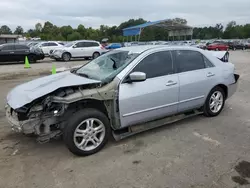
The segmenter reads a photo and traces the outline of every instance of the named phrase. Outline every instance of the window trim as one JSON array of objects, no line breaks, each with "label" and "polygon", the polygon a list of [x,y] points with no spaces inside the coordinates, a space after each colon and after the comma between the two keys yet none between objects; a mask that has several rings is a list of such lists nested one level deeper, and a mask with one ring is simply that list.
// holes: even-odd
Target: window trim
[{"label": "window trim", "polygon": [[[173,59],[172,50],[168,49],[160,49],[162,50],[151,51],[150,53],[144,54],[145,52],[146,51],[142,52],[141,56],[142,54],[143,56],[140,58],[140,55],[135,59],[134,58],[134,62],[137,58],[139,58],[137,62],[125,75],[122,79],[121,84],[127,83],[127,78],[129,74],[131,74],[135,67],[140,63],[147,57],[155,53],[162,52],[169,52],[171,57],[173,72],[173,74],[165,75],[162,76],[170,76],[176,74],[177,74],[177,68],[175,64],[174,63]],[[159,77],[146,78],[146,80],[145,81],[149,79],[155,79],[153,78],[163,77],[161,76],[157,76]]]}]

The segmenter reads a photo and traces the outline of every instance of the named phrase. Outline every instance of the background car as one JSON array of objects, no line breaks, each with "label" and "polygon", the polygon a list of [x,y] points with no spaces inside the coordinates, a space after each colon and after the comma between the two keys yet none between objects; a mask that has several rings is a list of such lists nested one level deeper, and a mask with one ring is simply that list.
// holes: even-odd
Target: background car
[{"label": "background car", "polygon": [[123,46],[119,43],[112,43],[108,45],[104,48],[109,49],[115,49],[120,48]]},{"label": "background car", "polygon": [[223,51],[227,51],[229,48],[229,46],[227,44],[223,43],[213,43],[211,44],[210,44],[206,47],[208,51],[209,50]]},{"label": "background car", "polygon": [[238,49],[245,50],[246,48],[245,44],[241,42],[237,41],[235,42],[228,42],[229,49],[235,50]]},{"label": "background car", "polygon": [[1,62],[20,61],[24,61],[26,56],[27,56],[30,62],[37,62],[35,61],[40,60],[44,59],[44,55],[42,51],[38,49],[29,48],[27,45],[19,44],[3,44],[1,45],[0,46],[0,60]]},{"label": "background car", "polygon": [[48,42],[42,42],[34,46],[40,48],[41,48],[43,52],[45,55],[49,55],[50,51],[58,48],[62,48],[63,46],[63,45],[57,42],[50,41]]},{"label": "background car", "polygon": [[92,58],[94,59],[98,57],[107,51],[99,42],[91,40],[79,40],[81,41],[76,41],[69,43],[62,47],[54,50],[50,55],[51,58],[53,59],[66,61],[70,61],[71,58]]}]

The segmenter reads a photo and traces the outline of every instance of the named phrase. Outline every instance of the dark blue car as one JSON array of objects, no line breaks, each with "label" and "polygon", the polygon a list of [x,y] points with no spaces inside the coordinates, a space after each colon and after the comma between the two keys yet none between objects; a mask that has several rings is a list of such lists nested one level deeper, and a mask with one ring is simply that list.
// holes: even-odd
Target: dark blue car
[{"label": "dark blue car", "polygon": [[123,46],[119,43],[111,43],[113,44],[110,44],[104,48],[108,49],[115,49],[120,48]]}]

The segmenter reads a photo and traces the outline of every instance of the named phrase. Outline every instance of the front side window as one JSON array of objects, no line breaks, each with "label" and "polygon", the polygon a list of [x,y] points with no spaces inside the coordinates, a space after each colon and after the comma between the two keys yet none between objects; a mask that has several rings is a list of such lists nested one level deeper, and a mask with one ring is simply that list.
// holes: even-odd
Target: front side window
[{"label": "front side window", "polygon": [[55,43],[48,43],[48,46],[59,46]]},{"label": "front side window", "polygon": [[22,45],[17,45],[15,46],[16,50],[28,50],[30,48],[28,46]]},{"label": "front side window", "polygon": [[169,51],[160,51],[162,52],[157,52],[149,55],[145,58],[134,68],[133,72],[142,72],[146,73],[147,79],[172,74],[174,73],[173,64],[171,55]]},{"label": "front side window", "polygon": [[77,48],[80,48],[85,47],[85,42],[79,42],[75,44],[76,49]]},{"label": "front side window", "polygon": [[206,68],[203,58],[203,55],[200,53],[196,51],[186,50],[175,50],[177,51],[173,51],[175,62],[177,64],[178,72],[184,72],[197,70]]},{"label": "front side window", "polygon": [[41,46],[44,47],[48,46],[48,43],[42,43]]},{"label": "front side window", "polygon": [[102,82],[109,82],[119,73],[130,63],[140,54],[138,53],[130,53],[129,51],[125,51],[121,50],[122,51],[115,51],[109,52],[93,60],[76,71],[75,73],[81,76],[83,76],[92,79],[99,80]]}]

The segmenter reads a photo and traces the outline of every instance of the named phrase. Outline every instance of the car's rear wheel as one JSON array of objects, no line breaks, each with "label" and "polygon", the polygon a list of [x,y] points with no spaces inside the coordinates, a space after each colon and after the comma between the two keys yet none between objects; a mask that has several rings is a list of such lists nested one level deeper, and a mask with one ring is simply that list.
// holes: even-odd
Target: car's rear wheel
[{"label": "car's rear wheel", "polygon": [[32,54],[28,56],[29,62],[32,63],[36,63],[36,59],[35,55]]},{"label": "car's rear wheel", "polygon": [[64,141],[70,151],[76,155],[80,156],[84,156],[91,155],[99,151],[104,147],[108,140],[110,136],[111,130],[109,120],[103,113],[98,110],[89,108],[90,109],[85,109],[80,111],[76,113],[70,118],[69,123],[64,129],[63,132]]},{"label": "car's rear wheel", "polygon": [[210,91],[210,92],[206,100],[205,104],[203,108],[204,114],[205,116],[210,117],[216,116],[220,114],[224,106],[225,102],[226,99],[224,90],[220,87],[218,86],[214,88]]},{"label": "car's rear wheel", "polygon": [[72,56],[68,53],[66,52],[62,54],[62,60],[65,61],[70,61],[71,57]]},{"label": "car's rear wheel", "polygon": [[94,54],[93,52],[92,58],[95,59],[100,56],[100,53],[99,52],[95,52]]}]

